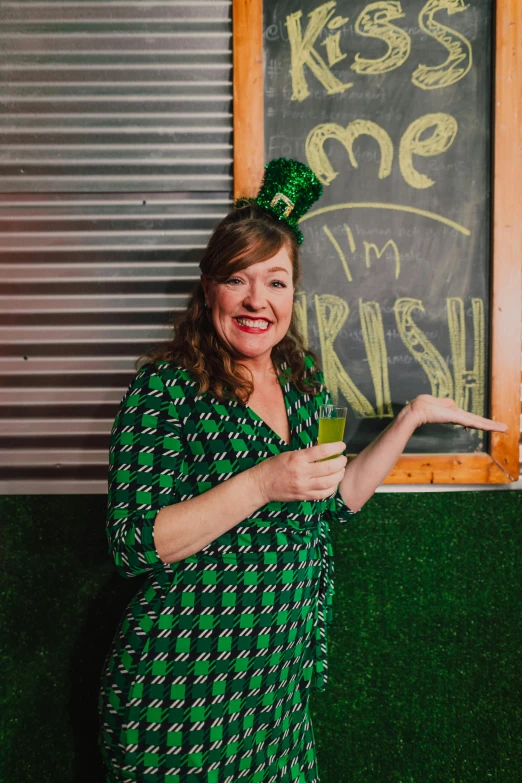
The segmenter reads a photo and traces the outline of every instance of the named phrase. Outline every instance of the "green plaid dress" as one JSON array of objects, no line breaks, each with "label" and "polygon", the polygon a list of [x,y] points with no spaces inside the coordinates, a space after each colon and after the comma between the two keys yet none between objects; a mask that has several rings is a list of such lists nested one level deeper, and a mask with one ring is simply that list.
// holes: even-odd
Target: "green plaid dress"
[{"label": "green plaid dress", "polygon": [[[169,566],[160,561],[153,543],[153,524],[159,508],[195,497],[273,454],[312,446],[317,440],[319,404],[330,401],[320,371],[321,391],[315,397],[301,393],[286,381],[286,365],[280,375],[291,432],[291,445],[286,444],[253,410],[237,401],[223,404],[209,394],[200,395],[188,371],[163,362],[156,368],[149,363],[138,372],[123,399],[114,424],[111,441],[107,532],[111,554],[121,574],[128,577],[146,572],[148,578],[126,610],[104,667],[99,704],[101,721],[100,744],[110,783],[277,783],[318,783],[313,731],[308,710],[309,688],[324,690],[327,674],[327,633],[333,593],[333,563],[328,518],[345,522],[351,513],[338,493],[328,500],[308,502],[270,502],[197,553]],[[312,375],[313,361],[307,356],[307,368]]]}]

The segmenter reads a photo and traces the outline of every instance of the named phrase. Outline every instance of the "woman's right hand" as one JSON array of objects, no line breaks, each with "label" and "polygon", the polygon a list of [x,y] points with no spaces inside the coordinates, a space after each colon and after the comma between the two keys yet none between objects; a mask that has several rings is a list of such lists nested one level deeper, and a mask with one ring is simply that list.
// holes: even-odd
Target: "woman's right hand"
[{"label": "woman's right hand", "polygon": [[[264,460],[251,469],[265,504],[271,501],[298,501],[326,499],[334,494],[345,473],[347,458],[341,453],[347,446],[342,442],[317,445],[309,448],[285,452]],[[319,461],[334,455],[340,455],[323,462]]]}]

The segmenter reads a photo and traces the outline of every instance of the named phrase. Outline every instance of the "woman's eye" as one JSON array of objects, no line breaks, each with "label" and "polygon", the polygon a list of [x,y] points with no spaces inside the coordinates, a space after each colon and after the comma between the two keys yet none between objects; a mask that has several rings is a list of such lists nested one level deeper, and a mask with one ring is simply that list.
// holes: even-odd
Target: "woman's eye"
[{"label": "woman's eye", "polygon": [[[234,286],[243,282],[243,280],[239,278],[229,278],[225,284]],[[278,288],[285,288],[288,286],[282,281],[278,280],[274,280],[269,284]]]}]

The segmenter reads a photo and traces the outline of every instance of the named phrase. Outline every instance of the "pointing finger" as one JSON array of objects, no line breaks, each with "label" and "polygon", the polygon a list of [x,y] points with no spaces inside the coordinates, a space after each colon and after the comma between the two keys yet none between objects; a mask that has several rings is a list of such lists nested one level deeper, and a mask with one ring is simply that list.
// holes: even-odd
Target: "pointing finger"
[{"label": "pointing finger", "polygon": [[504,433],[508,433],[508,428],[506,424],[501,422],[477,416],[476,416],[471,420],[468,418],[459,425],[467,431],[471,429],[477,429],[487,431],[496,431]]}]

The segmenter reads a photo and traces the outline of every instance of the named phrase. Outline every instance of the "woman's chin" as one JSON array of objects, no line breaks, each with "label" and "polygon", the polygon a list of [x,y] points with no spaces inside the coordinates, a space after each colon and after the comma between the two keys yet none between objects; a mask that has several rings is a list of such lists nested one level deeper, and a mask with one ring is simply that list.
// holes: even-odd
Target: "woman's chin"
[{"label": "woman's chin", "polygon": [[231,346],[231,354],[237,359],[253,359],[260,358],[266,355],[270,355],[270,354],[275,344],[271,341],[264,344],[246,341],[242,343],[237,343]]}]

